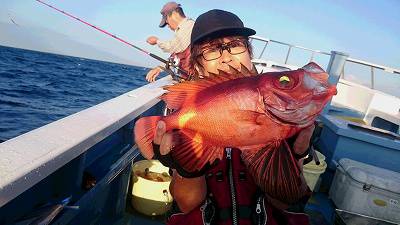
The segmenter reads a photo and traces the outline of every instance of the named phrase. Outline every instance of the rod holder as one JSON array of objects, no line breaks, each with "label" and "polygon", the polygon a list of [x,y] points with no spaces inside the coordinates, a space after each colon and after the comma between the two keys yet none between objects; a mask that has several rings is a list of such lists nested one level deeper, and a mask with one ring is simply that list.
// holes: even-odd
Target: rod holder
[{"label": "rod holder", "polygon": [[[329,84],[337,86],[337,84],[339,81],[340,76],[342,72],[346,61],[349,56],[347,53],[344,53],[336,51],[331,51],[331,55],[329,63],[327,68],[327,72],[329,76],[328,80]],[[323,114],[328,114],[331,103],[331,100],[325,107],[322,113]]]},{"label": "rod holder", "polygon": [[336,51],[331,51],[331,55],[329,63],[327,68],[327,72],[329,75],[329,79],[328,81],[330,84],[337,85],[338,81],[339,81],[340,75],[343,70],[346,60],[349,56],[347,53],[344,53]]}]

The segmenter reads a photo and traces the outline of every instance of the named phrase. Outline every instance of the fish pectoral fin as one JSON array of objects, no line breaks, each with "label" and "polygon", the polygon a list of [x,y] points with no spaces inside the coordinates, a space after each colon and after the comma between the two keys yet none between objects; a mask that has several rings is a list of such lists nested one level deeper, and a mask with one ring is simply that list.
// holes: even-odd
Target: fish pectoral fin
[{"label": "fish pectoral fin", "polygon": [[268,121],[268,117],[266,114],[254,111],[248,110],[241,110],[238,112],[233,113],[230,115],[233,115],[235,120],[236,121],[240,121],[237,123],[243,122],[247,123],[251,123],[255,125],[264,125]]},{"label": "fish pectoral fin", "polygon": [[224,147],[212,146],[204,143],[201,135],[193,131],[187,130],[180,130],[175,132],[173,138],[174,147],[171,152],[174,160],[176,160],[179,165],[189,172],[193,172],[200,171],[207,163],[212,164],[217,159],[223,159]]},{"label": "fish pectoral fin", "polygon": [[259,155],[263,153],[265,149],[271,149],[276,148],[277,144],[278,145],[280,144],[277,142],[269,142],[271,143],[255,145],[247,146],[242,146],[238,148],[242,151],[242,159],[246,162],[250,162],[252,161],[254,157],[259,157],[261,156]]},{"label": "fish pectoral fin", "polygon": [[265,113],[266,108],[265,105],[265,101],[264,97],[261,93],[261,92],[257,87],[258,97],[258,102],[257,100],[256,108],[257,112],[262,113],[262,114]]},{"label": "fish pectoral fin", "polygon": [[282,141],[280,142],[271,143],[256,151],[250,152],[243,151],[242,158],[249,171],[253,176],[256,183],[264,192],[269,194],[272,197],[288,204],[298,201],[305,193],[304,179],[302,179],[302,174],[296,159],[294,157],[286,141]]},{"label": "fish pectoral fin", "polygon": [[258,151],[266,146],[265,144],[260,144],[258,145],[244,146],[240,146],[239,149],[243,152],[245,152],[245,154],[256,154]]}]

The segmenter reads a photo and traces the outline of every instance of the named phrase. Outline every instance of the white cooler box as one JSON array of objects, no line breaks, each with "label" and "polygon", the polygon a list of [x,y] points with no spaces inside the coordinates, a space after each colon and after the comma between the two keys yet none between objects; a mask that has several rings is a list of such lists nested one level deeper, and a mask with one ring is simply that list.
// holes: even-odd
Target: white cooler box
[{"label": "white cooler box", "polygon": [[339,209],[345,210],[390,221],[397,223],[400,223],[400,173],[395,172],[345,158],[339,160],[338,166],[329,193],[330,197]]}]

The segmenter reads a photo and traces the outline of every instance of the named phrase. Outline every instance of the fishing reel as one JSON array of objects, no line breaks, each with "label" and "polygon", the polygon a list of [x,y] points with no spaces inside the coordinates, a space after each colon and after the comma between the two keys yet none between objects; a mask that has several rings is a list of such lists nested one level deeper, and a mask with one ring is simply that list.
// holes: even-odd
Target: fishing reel
[{"label": "fishing reel", "polygon": [[179,58],[175,57],[169,57],[167,61],[165,63],[165,70],[168,74],[172,76],[173,80],[180,82],[191,80],[192,77],[190,76],[188,72],[181,68],[180,69],[179,62]]},{"label": "fishing reel", "polygon": [[173,80],[180,82],[179,76],[178,73],[178,62],[175,61],[173,57],[169,57],[165,65],[165,70],[168,74],[172,76]]}]

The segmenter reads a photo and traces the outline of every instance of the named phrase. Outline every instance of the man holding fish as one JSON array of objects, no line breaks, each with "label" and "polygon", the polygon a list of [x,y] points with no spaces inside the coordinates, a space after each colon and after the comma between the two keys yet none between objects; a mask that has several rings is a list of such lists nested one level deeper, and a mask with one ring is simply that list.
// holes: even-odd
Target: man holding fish
[{"label": "man holding fish", "polygon": [[135,125],[135,140],[143,156],[149,159],[156,158],[173,169],[173,179],[170,186],[170,190],[182,213],[174,214],[169,217],[167,224],[309,224],[308,215],[301,213],[292,213],[295,207],[305,203],[310,193],[305,183],[299,160],[306,152],[314,128],[313,122],[330,98],[336,93],[336,88],[327,84],[327,74],[314,62],[294,71],[276,72],[257,75],[251,60],[252,50],[248,37],[255,34],[254,30],[244,27],[243,22],[234,14],[221,10],[211,10],[199,16],[196,21],[191,36],[191,64],[197,79],[165,87],[168,92],[161,97],[174,112],[165,117],[157,116],[140,118]]}]

